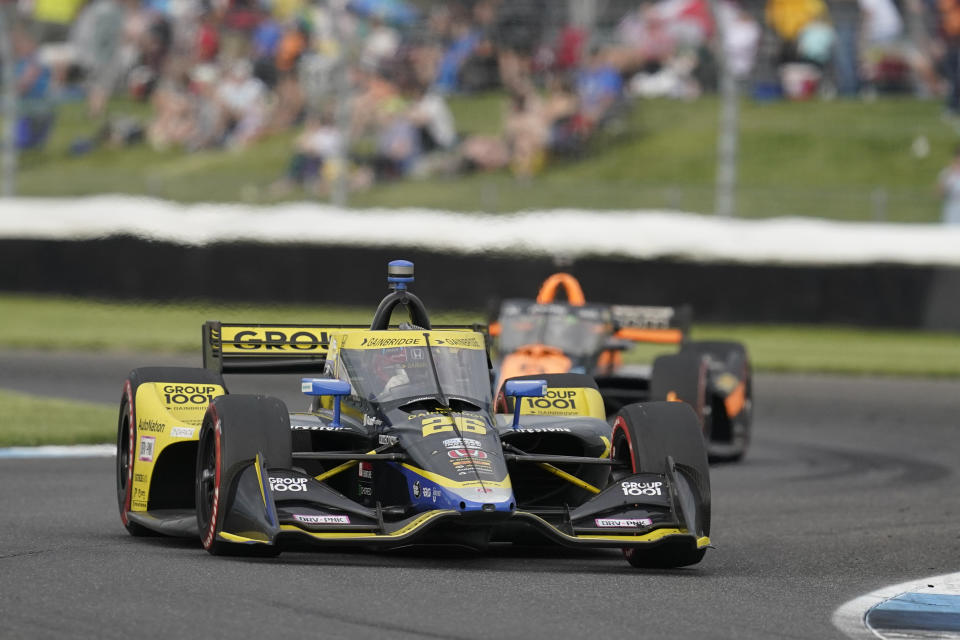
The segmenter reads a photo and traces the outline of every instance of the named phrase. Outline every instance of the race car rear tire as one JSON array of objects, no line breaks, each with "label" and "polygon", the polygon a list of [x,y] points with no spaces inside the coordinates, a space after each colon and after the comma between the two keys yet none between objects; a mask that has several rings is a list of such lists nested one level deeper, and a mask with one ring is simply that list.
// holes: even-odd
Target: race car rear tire
[{"label": "race car rear tire", "polygon": [[688,403],[695,411],[703,438],[709,439],[709,423],[703,420],[706,397],[707,370],[705,356],[694,351],[683,351],[674,354],[655,357],[651,374],[649,399],[653,401],[679,401]]},{"label": "race car rear tire", "polygon": [[[710,357],[714,361],[723,363],[724,369],[735,375],[744,384],[742,411],[732,418],[727,413],[726,404],[722,395],[718,393],[710,394],[706,401],[711,408],[710,415],[710,428],[704,431],[710,434],[708,445],[708,454],[711,462],[738,462],[744,457],[748,449],[752,434],[753,404],[752,379],[752,369],[745,346],[741,343],[733,341],[691,341],[684,344],[683,350]],[[708,387],[712,386],[708,379]],[[708,375],[714,376],[715,372]]]},{"label": "race car rear tire", "polygon": [[158,382],[209,383],[224,386],[222,376],[215,372],[200,368],[176,367],[143,367],[132,370],[125,381],[121,399],[118,419],[116,473],[116,483],[118,503],[122,524],[132,536],[145,536],[158,535],[156,532],[128,519],[128,513],[131,509],[133,475],[136,464],[135,445],[137,438],[136,418],[137,414],[135,403],[137,388],[143,383]]},{"label": "race car rear tire", "polygon": [[276,398],[258,395],[232,395],[215,398],[208,408],[202,424],[197,455],[196,497],[198,529],[203,547],[213,555],[276,556],[280,549],[273,545],[232,543],[217,539],[226,518],[224,502],[228,501],[237,476],[259,453],[270,467],[292,467],[292,443],[289,414],[284,403]]},{"label": "race car rear tire", "polygon": [[[705,536],[709,535],[711,502],[709,469],[706,450],[699,421],[694,411],[688,404],[679,402],[650,402],[629,405],[621,409],[614,421],[611,456],[616,460],[629,465],[633,473],[667,473],[667,457],[671,456],[677,471],[685,477],[694,493],[696,508],[696,521],[691,528]],[[637,548],[624,549],[625,555],[631,566],[649,568],[669,568],[697,564],[703,557],[706,549],[698,548],[686,539],[675,543],[669,540],[649,549]]]}]

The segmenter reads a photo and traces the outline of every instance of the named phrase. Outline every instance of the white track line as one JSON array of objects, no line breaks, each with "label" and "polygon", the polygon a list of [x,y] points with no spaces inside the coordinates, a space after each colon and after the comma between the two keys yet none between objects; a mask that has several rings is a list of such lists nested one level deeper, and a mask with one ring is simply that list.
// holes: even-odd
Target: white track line
[{"label": "white track line", "polygon": [[[849,601],[838,608],[832,618],[833,624],[847,636],[856,640],[873,640],[887,637],[868,627],[865,621],[866,613],[874,607],[901,594],[912,592],[936,594],[960,594],[960,573],[953,573],[918,579],[885,587]],[[917,634],[912,636],[905,633],[898,633],[896,637],[900,638],[917,637],[957,638],[955,633],[945,633],[941,635]]]},{"label": "white track line", "polygon": [[116,456],[116,446],[112,444],[100,444],[96,445],[50,446],[0,448],[0,458],[32,459],[41,458],[47,459],[52,458],[110,457]]}]

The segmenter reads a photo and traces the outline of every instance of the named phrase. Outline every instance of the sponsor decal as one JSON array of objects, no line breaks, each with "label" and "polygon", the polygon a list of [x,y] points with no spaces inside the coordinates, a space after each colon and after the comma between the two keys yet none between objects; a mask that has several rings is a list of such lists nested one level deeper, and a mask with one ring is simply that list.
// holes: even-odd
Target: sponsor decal
[{"label": "sponsor decal", "polygon": [[152,436],[140,436],[140,444],[138,458],[139,461],[152,462],[154,458],[154,451],[156,438]]},{"label": "sponsor decal", "polygon": [[474,433],[480,435],[485,435],[487,431],[484,420],[478,418],[466,416],[428,415],[421,420],[422,436],[427,437],[438,433],[451,432],[455,432],[455,426],[462,432]]},{"label": "sponsor decal", "polygon": [[472,475],[473,469],[477,472],[491,475],[494,474],[493,468],[491,462],[486,459],[482,459],[466,457],[450,461],[456,471],[458,476],[465,476]]},{"label": "sponsor decal", "polygon": [[378,418],[364,414],[362,422],[363,426],[378,426],[382,425],[382,421]]},{"label": "sponsor decal", "polygon": [[328,343],[327,331],[289,330],[268,329],[270,330],[246,330],[238,331],[233,337],[234,344],[224,345],[224,350],[228,352],[236,350],[243,351],[313,351],[321,349]]},{"label": "sponsor decal", "polygon": [[527,397],[527,408],[532,410],[541,409],[568,410],[577,411],[576,398],[581,393],[577,390],[567,389],[550,389],[544,397]]},{"label": "sponsor decal", "polygon": [[392,445],[398,443],[398,438],[395,436],[380,434],[378,440],[380,445]]},{"label": "sponsor decal", "polygon": [[307,492],[307,478],[281,478],[269,477],[271,490],[278,492]]},{"label": "sponsor decal", "polygon": [[364,337],[359,347],[383,348],[392,347],[415,346],[425,345],[423,339],[415,337],[408,338],[394,337]]},{"label": "sponsor decal", "polygon": [[478,500],[486,499],[487,494],[493,493],[496,489],[477,486],[478,487],[470,487],[460,491],[463,493],[469,492],[475,494]]},{"label": "sponsor decal", "polygon": [[[424,486],[421,490],[421,493],[424,499],[426,499],[431,498],[432,490],[432,489],[433,488]],[[435,502],[435,497],[434,500]]]},{"label": "sponsor decal", "polygon": [[483,345],[480,345],[479,340],[475,337],[446,337],[441,339],[431,336],[433,338],[432,343],[434,344],[451,347],[462,347],[479,349]]},{"label": "sponsor decal", "polygon": [[142,511],[147,509],[147,502],[144,500],[132,500],[131,503],[132,510],[138,511]]},{"label": "sponsor decal", "polygon": [[338,431],[345,428],[343,425],[335,427],[336,426],[307,424],[291,424],[291,430],[330,431]]},{"label": "sponsor decal", "polygon": [[467,438],[451,438],[443,441],[443,445],[448,449],[455,448],[465,448],[478,449],[482,447],[482,443],[478,440]]},{"label": "sponsor decal", "polygon": [[137,424],[137,429],[140,431],[156,433],[160,433],[164,431],[166,424],[160,421],[149,419],[140,419]]},{"label": "sponsor decal", "polygon": [[372,496],[373,488],[369,486],[359,486],[359,496]]},{"label": "sponsor decal", "polygon": [[372,463],[364,462],[359,462],[358,467],[358,474],[360,478],[372,479],[372,471],[373,467]]},{"label": "sponsor decal", "polygon": [[313,388],[313,384],[310,382],[302,382],[301,385],[301,391],[304,393],[308,393],[312,392]]},{"label": "sponsor decal", "polygon": [[520,428],[516,429],[517,432],[526,433],[570,433],[571,429],[567,427],[539,427],[535,428]]},{"label": "sponsor decal", "polygon": [[414,482],[412,489],[413,496],[418,499],[421,495],[421,488],[419,480]]},{"label": "sponsor decal", "polygon": [[146,482],[148,481],[147,474],[141,473],[138,473],[134,474],[134,481],[137,482]]},{"label": "sponsor decal", "polygon": [[174,385],[170,384],[162,387],[165,401],[167,405],[174,405],[195,404],[193,405],[207,404],[213,400],[219,387],[212,385]]},{"label": "sponsor decal", "polygon": [[676,310],[670,307],[630,306],[613,305],[610,309],[621,325],[639,328],[650,329],[669,329]]},{"label": "sponsor decal", "polygon": [[447,451],[449,457],[455,459],[464,458],[487,459],[488,455],[485,451],[478,449],[455,449]]},{"label": "sponsor decal", "polygon": [[621,488],[624,496],[658,496],[662,495],[661,490],[663,482],[629,482],[625,481],[621,483]]},{"label": "sponsor decal", "polygon": [[350,524],[350,518],[346,515],[324,515],[302,514],[293,514],[293,518],[299,522],[316,525],[331,524]]},{"label": "sponsor decal", "polygon": [[653,523],[651,519],[647,518],[631,518],[625,519],[603,518],[594,519],[597,527],[631,528],[636,527],[644,527],[651,526]]},{"label": "sponsor decal", "polygon": [[193,438],[195,431],[195,429],[191,427],[173,427],[170,433],[171,437],[176,438]]}]

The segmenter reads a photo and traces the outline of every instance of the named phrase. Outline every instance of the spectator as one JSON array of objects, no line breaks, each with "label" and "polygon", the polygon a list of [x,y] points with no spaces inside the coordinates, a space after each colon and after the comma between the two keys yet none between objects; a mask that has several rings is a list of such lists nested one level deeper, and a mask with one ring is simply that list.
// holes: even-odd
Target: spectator
[{"label": "spectator", "polygon": [[588,66],[578,73],[576,84],[580,107],[580,115],[587,134],[592,132],[608,115],[621,98],[623,90],[623,83],[618,71],[608,60],[603,51],[595,48],[591,55]]},{"label": "spectator", "polygon": [[863,18],[862,32],[864,56],[867,66],[864,75],[875,87],[881,89],[906,90],[913,88],[911,73],[920,81],[917,87],[922,94],[930,95],[939,91],[939,82],[931,62],[918,46],[906,36],[904,22],[897,8],[891,0],[859,0]]},{"label": "spectator", "polygon": [[396,56],[400,45],[400,37],[396,30],[385,24],[379,19],[373,19],[371,31],[365,39],[361,55],[361,64],[371,68],[378,68]]},{"label": "spectator", "polygon": [[51,70],[41,62],[37,53],[37,47],[35,39],[19,26],[15,26],[12,31],[12,46],[15,63],[14,69],[18,102],[18,117],[15,129],[15,143],[18,149],[33,149],[42,146],[46,139],[54,122],[55,113],[48,94],[51,80]]},{"label": "spectator", "polygon": [[191,72],[190,89],[193,104],[191,128],[186,145],[187,150],[192,151],[219,146],[222,142],[224,128],[225,124],[223,114],[215,97],[219,75],[218,67],[211,64],[195,66]]},{"label": "spectator", "polygon": [[154,149],[160,151],[185,145],[193,131],[194,121],[193,106],[185,78],[178,77],[165,77],[159,83],[151,98],[151,103],[154,109],[154,117],[147,129],[147,138]]},{"label": "spectator", "polygon": [[835,50],[834,65],[835,77],[838,93],[843,96],[853,96],[858,94],[860,90],[860,78],[858,36],[860,21],[859,0],[836,0],[831,7],[831,14],[837,36],[837,45]]},{"label": "spectator", "polygon": [[481,34],[477,31],[472,29],[470,23],[464,20],[458,20],[451,25],[452,43],[444,53],[439,65],[436,82],[436,89],[445,93],[456,92],[459,88],[459,74],[461,68],[474,51],[481,41]]},{"label": "spectator", "polygon": [[88,112],[91,117],[98,117],[103,114],[108,100],[117,88],[125,71],[122,50],[124,39],[124,26],[126,19],[126,3],[118,0],[94,0],[81,11],[72,31],[72,38],[77,57],[76,61],[87,79],[87,98]]},{"label": "spectator", "polygon": [[826,5],[822,0],[768,0],[766,6],[766,20],[780,40],[778,59],[780,77],[785,95],[795,99],[811,98],[820,84],[823,68],[829,60],[833,47],[834,37]]},{"label": "spectator", "polygon": [[[802,29],[814,21],[824,19],[827,15],[827,8],[822,0],[767,0],[765,11],[767,22],[786,47],[795,46]],[[789,51],[781,51],[781,57],[793,57]]]},{"label": "spectator", "polygon": [[194,54],[194,62],[199,64],[210,63],[214,61],[219,53],[220,45],[220,38],[216,20],[216,15],[213,11],[207,10],[202,13],[200,18],[198,27],[196,31],[192,50]]},{"label": "spectator", "polygon": [[947,114],[954,116],[960,115],[960,0],[938,0],[938,5],[940,12],[940,30],[945,44],[944,61],[945,73],[948,84],[948,90],[946,102]]},{"label": "spectator", "polygon": [[332,181],[344,169],[339,165],[344,153],[342,136],[335,126],[331,115],[326,112],[322,115],[308,117],[303,131],[296,139],[294,153],[290,161],[285,178],[271,187],[274,195],[284,195],[295,185],[301,185],[318,194],[327,192]]},{"label": "spectator", "polygon": [[420,132],[405,112],[406,103],[400,98],[396,97],[389,100],[380,110],[380,126],[377,136],[374,164],[375,177],[378,181],[397,179],[406,176],[414,166],[422,151]]},{"label": "spectator", "polygon": [[547,145],[550,152],[562,155],[575,155],[582,150],[584,140],[580,134],[580,128],[577,121],[577,114],[580,109],[579,100],[573,86],[568,76],[559,76],[552,79],[544,106],[544,114],[549,127],[549,136]]},{"label": "spectator", "polygon": [[408,112],[408,117],[417,128],[422,142],[422,148],[425,152],[436,151],[449,151],[453,149],[457,140],[454,118],[444,97],[437,92],[421,86],[417,91],[415,96],[416,100]]},{"label": "spectator", "polygon": [[953,161],[939,175],[938,184],[943,200],[942,220],[944,224],[955,225],[960,225],[960,145],[955,149]]},{"label": "spectator", "polygon": [[724,22],[724,49],[731,71],[735,77],[742,80],[749,76],[754,66],[760,38],[760,28],[756,21],[739,5],[732,2],[722,2],[719,9],[721,18]]},{"label": "spectator", "polygon": [[71,23],[86,0],[32,0],[33,13],[34,37],[37,42],[62,42],[68,39]]},{"label": "spectator", "polygon": [[233,63],[225,79],[218,88],[215,95],[224,115],[227,134],[226,145],[232,148],[241,148],[257,138],[262,132],[267,120],[267,92],[264,83],[252,75],[252,65],[248,60],[242,59]]},{"label": "spectator", "polygon": [[511,157],[511,167],[515,177],[527,180],[543,168],[546,158],[546,147],[549,140],[549,124],[541,100],[532,89],[515,92],[511,97],[510,107],[506,120],[505,134]]}]

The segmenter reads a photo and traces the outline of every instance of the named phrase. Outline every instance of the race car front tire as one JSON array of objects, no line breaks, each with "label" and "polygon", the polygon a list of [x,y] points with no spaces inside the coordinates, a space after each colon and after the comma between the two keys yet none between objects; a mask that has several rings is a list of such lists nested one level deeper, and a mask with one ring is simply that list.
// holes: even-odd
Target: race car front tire
[{"label": "race car front tire", "polygon": [[289,414],[284,403],[276,398],[258,395],[232,395],[215,398],[208,408],[203,421],[199,438],[195,491],[198,529],[203,547],[213,555],[276,556],[280,549],[271,544],[246,544],[230,542],[218,539],[226,519],[226,509],[237,475],[260,455],[270,467],[290,467],[292,463],[292,443]]},{"label": "race car front tire", "polygon": [[[620,462],[629,465],[633,473],[667,473],[667,457],[672,457],[676,471],[683,475],[694,494],[696,507],[695,522],[686,524],[699,535],[709,536],[711,503],[709,469],[706,449],[699,421],[694,411],[688,404],[679,402],[650,402],[627,405],[620,411],[614,421],[611,456]],[[666,541],[652,548],[625,548],[624,553],[631,566],[647,568],[671,568],[691,565],[700,562],[706,549],[698,548],[687,539],[676,541]]]},{"label": "race car front tire", "polygon": [[129,519],[127,514],[131,509],[133,474],[136,466],[135,445],[137,438],[137,415],[136,402],[137,388],[142,384],[156,382],[210,383],[224,386],[222,376],[215,372],[200,368],[176,367],[144,367],[133,369],[128,375],[123,388],[118,419],[117,442],[116,481],[118,503],[122,524],[132,536],[147,536],[159,534]]}]

